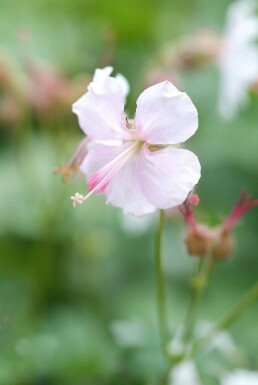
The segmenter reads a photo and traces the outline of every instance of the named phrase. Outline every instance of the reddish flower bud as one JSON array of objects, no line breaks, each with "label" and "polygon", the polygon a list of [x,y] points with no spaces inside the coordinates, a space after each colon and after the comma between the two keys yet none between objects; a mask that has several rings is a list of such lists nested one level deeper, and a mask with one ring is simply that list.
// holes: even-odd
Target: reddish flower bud
[{"label": "reddish flower bud", "polygon": [[196,227],[188,226],[186,233],[185,240],[185,242],[189,255],[192,255],[201,257],[205,257],[209,252],[212,246],[213,242],[213,236],[212,232],[206,225],[202,224],[196,224]]},{"label": "reddish flower bud", "polygon": [[230,256],[232,252],[234,243],[233,240],[233,236],[232,232],[239,219],[249,210],[253,207],[258,205],[258,200],[253,200],[251,196],[246,193],[242,193],[237,203],[227,218],[217,227],[211,228],[204,224],[200,224],[196,222],[189,203],[191,198],[191,195],[181,208],[181,211],[188,226],[186,233],[185,240],[188,252],[191,255],[202,257],[209,255],[216,260],[223,260]]},{"label": "reddish flower bud", "polygon": [[163,62],[166,67],[181,68],[192,70],[199,68],[202,66],[216,61],[222,46],[222,38],[214,32],[208,29],[204,29],[196,32],[196,33],[179,40],[176,44],[169,45],[162,51],[161,57]]},{"label": "reddish flower bud", "polygon": [[233,235],[231,230],[224,230],[223,228],[223,231],[219,231],[219,235],[216,241],[215,240],[212,246],[211,255],[214,259],[218,260],[222,260],[227,258],[228,257],[232,254],[234,242],[233,241]]}]

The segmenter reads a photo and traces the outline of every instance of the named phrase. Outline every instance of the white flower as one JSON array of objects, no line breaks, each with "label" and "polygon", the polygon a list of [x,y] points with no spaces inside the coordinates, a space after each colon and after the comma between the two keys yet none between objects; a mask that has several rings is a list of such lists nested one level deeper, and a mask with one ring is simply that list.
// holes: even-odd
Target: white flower
[{"label": "white flower", "polygon": [[[231,336],[228,332],[223,330],[224,331],[219,331],[215,334],[213,336],[210,341],[207,345],[207,349],[211,350],[216,349],[220,352],[226,357],[232,358],[238,351],[237,347],[234,342]],[[200,321],[197,323],[196,330],[196,336],[199,338],[204,338],[214,327],[215,326],[211,323],[206,321]]]},{"label": "white flower", "polygon": [[200,165],[197,157],[190,151],[174,146],[185,141],[194,134],[198,126],[198,118],[196,109],[191,100],[185,93],[181,92],[171,83],[167,81],[155,85],[142,92],[137,101],[137,108],[134,122],[128,120],[124,114],[124,102],[125,88],[120,79],[109,77],[107,68],[104,73],[98,72],[88,87],[88,91],[73,105],[73,110],[78,116],[80,125],[91,141],[87,155],[81,166],[81,171],[87,175],[89,192],[85,197],[77,193],[72,198],[74,204],[81,203],[87,199],[94,193],[105,194],[107,198],[107,202],[123,209],[124,212],[138,216],[154,212],[156,208],[165,209],[182,203],[200,178]]},{"label": "white flower", "polygon": [[173,368],[170,374],[169,379],[169,384],[172,385],[201,385],[201,383],[199,379],[197,371],[193,362],[191,361],[182,361],[184,362],[180,363]]},{"label": "white flower", "polygon": [[258,385],[258,372],[256,371],[251,371],[240,369],[238,369],[229,374],[226,375],[221,381],[221,385]]},{"label": "white flower", "polygon": [[251,86],[258,78],[258,47],[256,43],[258,36],[258,18],[254,15],[257,5],[256,0],[240,0],[232,4],[229,8],[227,14],[224,40],[219,58],[220,78],[219,105],[219,111],[222,117],[226,119],[232,119],[240,108],[246,104],[248,100],[248,92]]},{"label": "white flower", "polygon": [[142,323],[142,322],[136,319],[132,319],[130,320],[121,320],[113,321],[111,325],[111,330],[113,334],[118,345],[128,348],[137,347],[142,346],[146,337],[146,332]]}]

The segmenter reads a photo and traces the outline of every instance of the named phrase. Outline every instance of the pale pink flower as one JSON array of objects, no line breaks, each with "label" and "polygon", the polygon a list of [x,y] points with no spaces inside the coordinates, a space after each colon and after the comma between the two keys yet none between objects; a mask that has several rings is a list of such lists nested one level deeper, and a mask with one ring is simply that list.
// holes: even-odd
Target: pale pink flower
[{"label": "pale pink flower", "polygon": [[178,144],[185,141],[194,134],[198,126],[198,118],[196,109],[191,100],[185,93],[179,91],[173,84],[168,81],[163,82],[146,89],[138,98],[134,122],[128,120],[124,113],[124,106],[125,88],[121,79],[112,78],[105,72],[98,72],[97,79],[95,77],[88,87],[88,91],[73,105],[73,110],[78,116],[80,125],[91,141],[87,154],[81,166],[81,171],[87,175],[89,192],[85,197],[77,193],[72,199],[74,204],[83,202],[94,193],[106,195],[108,203],[123,209],[124,213],[129,213],[138,216],[154,212],[156,208],[165,209],[181,204],[187,197],[189,193],[200,178],[200,165],[197,157],[190,151],[178,148]]}]

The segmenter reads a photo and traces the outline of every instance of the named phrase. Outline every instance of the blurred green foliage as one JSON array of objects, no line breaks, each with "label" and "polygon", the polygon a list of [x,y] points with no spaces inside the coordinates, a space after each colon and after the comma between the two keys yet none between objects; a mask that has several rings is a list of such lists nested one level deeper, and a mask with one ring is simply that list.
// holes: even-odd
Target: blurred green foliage
[{"label": "blurred green foliage", "polygon": [[[156,384],[163,367],[159,351],[155,302],[153,251],[155,228],[155,215],[146,232],[129,232],[124,229],[121,211],[104,204],[104,199],[98,196],[74,210],[69,197],[76,191],[84,192],[85,182],[80,174],[68,185],[61,183],[60,176],[51,176],[51,170],[67,160],[82,136],[68,106],[65,119],[57,117],[52,121],[38,118],[35,113],[30,111],[26,102],[25,113],[17,124],[0,123],[0,164],[1,175],[0,204],[0,385],[33,385]],[[144,76],[155,64],[160,51],[164,45],[206,26],[222,32],[225,11],[230,1],[222,0],[133,0],[129,1],[73,0],[28,0],[22,1],[0,0],[0,57],[9,63],[22,94],[26,62],[31,61],[56,69],[69,78],[84,72],[85,78],[92,75],[96,66],[112,65],[129,79],[132,91],[128,101],[128,111],[133,114],[136,98],[144,86]],[[201,198],[200,218],[214,225],[231,210],[241,190],[246,190],[258,197],[257,153],[258,143],[257,124],[258,118],[257,97],[252,98],[250,104],[233,122],[225,123],[219,117],[217,111],[217,71],[213,66],[181,73],[182,86],[190,95],[199,110],[200,124],[198,132],[187,145],[199,156],[202,167],[202,178],[197,190]],[[200,309],[201,318],[211,321],[218,318],[257,278],[257,240],[258,222],[257,211],[252,210],[235,232],[237,240],[233,257],[219,266],[213,277]],[[166,236],[166,270],[169,283],[170,313],[174,322],[172,329],[183,321],[189,297],[189,282],[194,260],[187,255],[183,243],[184,224],[179,220],[168,219]],[[239,344],[248,352],[241,362],[250,362],[250,367],[257,368],[257,343],[253,336],[258,333],[257,310],[254,306],[231,330]],[[111,324],[118,319],[126,319],[139,318],[145,325],[147,337],[140,350],[122,349],[116,341],[111,331]]]}]

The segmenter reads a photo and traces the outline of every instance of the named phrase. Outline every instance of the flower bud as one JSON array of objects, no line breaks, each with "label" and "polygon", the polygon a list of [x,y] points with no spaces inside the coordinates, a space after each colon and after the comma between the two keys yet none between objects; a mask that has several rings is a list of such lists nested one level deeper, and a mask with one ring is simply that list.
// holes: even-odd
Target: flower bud
[{"label": "flower bud", "polygon": [[205,257],[209,252],[212,246],[213,242],[213,233],[206,225],[200,224],[198,224],[194,227],[188,226],[186,233],[185,239],[185,243],[189,254],[192,255],[201,257]]},{"label": "flower bud", "polygon": [[216,61],[218,56],[221,49],[222,41],[221,37],[214,32],[205,28],[204,30],[200,30],[195,33],[180,40],[175,44],[169,45],[165,48],[161,54],[162,61],[167,68],[182,68],[192,70],[202,67],[204,65],[212,63]]},{"label": "flower bud", "polygon": [[234,243],[233,236],[233,230],[241,217],[249,210],[258,205],[258,199],[253,199],[250,195],[245,192],[243,192],[227,218],[217,227],[211,228],[204,224],[197,223],[194,217],[194,214],[190,206],[198,205],[199,199],[195,194],[190,194],[188,198],[180,208],[180,211],[184,218],[188,226],[186,232],[185,241],[187,248],[189,254],[201,257],[208,256],[208,255],[212,258],[217,261],[223,260],[230,256],[233,250]]},{"label": "flower bud", "polygon": [[211,256],[216,260],[221,260],[225,259],[230,256],[233,250],[233,238],[232,231],[228,230],[223,230],[220,234],[216,242],[214,242],[212,249]]}]

